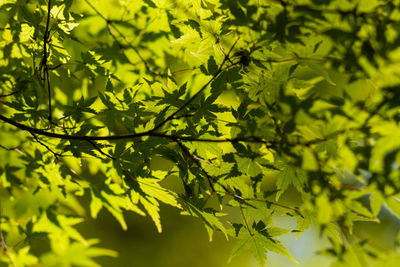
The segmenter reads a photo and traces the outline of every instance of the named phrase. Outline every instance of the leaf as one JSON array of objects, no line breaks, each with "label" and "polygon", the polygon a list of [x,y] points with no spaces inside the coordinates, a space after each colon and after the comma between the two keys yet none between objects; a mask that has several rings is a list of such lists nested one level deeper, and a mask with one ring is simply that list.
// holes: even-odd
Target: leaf
[{"label": "leaf", "polygon": [[370,197],[370,204],[371,210],[373,215],[376,216],[378,215],[385,200],[381,193],[378,191],[376,191],[372,193]]},{"label": "leaf", "polygon": [[92,190],[91,192],[91,196],[90,209],[90,213],[92,218],[96,219],[99,212],[102,209],[103,205],[101,200],[97,197],[95,195]]},{"label": "leaf", "polygon": [[317,219],[320,224],[327,224],[331,222],[333,215],[332,207],[331,207],[328,196],[325,194],[321,194],[317,197],[316,202],[316,207],[318,212],[317,215]]},{"label": "leaf", "polygon": [[107,82],[105,90],[107,92],[114,92],[114,87],[110,79],[108,79]]},{"label": "leaf", "polygon": [[[94,232],[111,227],[108,221],[98,220],[104,208],[124,230],[130,226],[129,214],[149,215],[146,221],[162,231],[164,203],[184,214],[198,217],[205,227],[211,241],[215,231],[238,238],[232,257],[244,250],[251,250],[259,263],[266,263],[268,250],[291,257],[278,239],[281,234],[305,232],[313,224],[320,232],[321,238],[331,241],[320,253],[331,256],[333,266],[397,266],[400,258],[394,242],[399,214],[400,170],[400,70],[398,62],[400,57],[400,1],[366,0],[307,0],[297,1],[199,0],[89,1],[81,6],[72,0],[58,1],[6,1],[0,3],[0,212],[2,241],[0,247],[0,263],[9,266],[99,266],[94,257],[117,255],[95,246],[95,241],[85,239],[87,228]],[[296,230],[283,229],[282,216],[297,222]],[[357,233],[343,243],[343,236],[350,234],[357,226]],[[383,216],[382,205],[386,206],[394,216]],[[115,266],[125,266],[124,257],[117,257]],[[146,265],[161,265],[148,257]],[[121,253],[131,245],[124,240]],[[184,235],[189,241],[194,236],[189,232]],[[376,231],[368,233],[370,223]],[[196,254],[203,255],[200,246]],[[183,229],[176,220],[176,228]]]},{"label": "leaf", "polygon": [[10,265],[23,266],[29,266],[37,264],[39,262],[38,258],[33,255],[29,254],[30,248],[29,246],[25,246],[25,247],[19,249],[15,254],[11,254],[10,258],[12,258],[12,259],[9,263]]},{"label": "leaf", "polygon": [[282,168],[277,177],[277,181],[276,183],[278,191],[275,198],[277,202],[278,201],[280,197],[287,189],[292,182],[296,177],[295,169],[289,166],[285,165],[279,165],[278,168]]},{"label": "leaf", "polygon": [[312,62],[306,62],[306,65],[313,71],[317,74],[324,78],[326,81],[332,85],[336,85],[337,84],[333,81],[332,80],[328,72],[322,65]]},{"label": "leaf", "polygon": [[108,96],[103,94],[99,92],[99,96],[103,104],[109,109],[114,109],[114,105],[110,100]]},{"label": "leaf", "polygon": [[143,0],[147,5],[153,8],[157,8],[157,7],[153,1],[151,0]]},{"label": "leaf", "polygon": [[290,232],[290,231],[275,228],[271,229],[265,229],[264,223],[260,230],[260,224],[255,224],[252,226],[252,230],[246,229],[241,229],[238,235],[238,241],[234,247],[231,253],[230,260],[242,252],[246,250],[250,250],[261,266],[264,266],[267,258],[267,252],[270,251],[280,254],[287,257],[296,263],[298,262],[287,252],[285,247],[281,245],[279,241],[268,236],[269,230],[272,233],[276,233],[277,235],[285,233]]},{"label": "leaf", "polygon": [[152,219],[156,226],[159,233],[163,232],[162,231],[162,228],[160,220],[159,210],[159,206],[158,202],[154,201],[154,199],[149,200],[143,197],[139,199],[142,205],[143,205],[145,209]]},{"label": "leaf", "polygon": [[342,239],[340,235],[340,231],[337,225],[333,223],[330,223],[326,225],[324,229],[324,234],[325,234],[333,240],[334,240],[334,242],[338,244],[342,244],[343,243]]},{"label": "leaf", "polygon": [[191,215],[201,218],[204,221],[206,225],[205,225],[209,233],[209,237],[210,241],[212,241],[213,233],[214,230],[218,230],[222,231],[223,234],[224,232],[225,237],[228,238],[228,232],[224,225],[222,223],[212,211],[213,210],[207,210],[209,211],[199,209],[194,205],[188,201],[186,201],[182,199],[179,199],[182,201],[181,204]]},{"label": "leaf", "polygon": [[209,74],[211,75],[215,75],[218,70],[218,66],[215,61],[214,57],[210,57],[208,61],[208,65],[207,69]]},{"label": "leaf", "polygon": [[312,221],[312,219],[311,215],[306,213],[299,217],[298,216],[297,223],[296,229],[299,231],[296,235],[296,239],[298,239],[298,238],[302,232],[306,231],[310,226]]},{"label": "leaf", "polygon": [[398,198],[393,197],[389,197],[388,199],[387,197],[385,201],[391,211],[399,218],[400,218],[400,202]]},{"label": "leaf", "polygon": [[175,207],[179,207],[178,200],[177,202],[177,197],[174,193],[169,190],[162,187],[158,184],[159,179],[143,178],[138,178],[138,183],[140,184],[140,188],[142,189],[144,193],[154,198],[155,198],[164,203]]}]

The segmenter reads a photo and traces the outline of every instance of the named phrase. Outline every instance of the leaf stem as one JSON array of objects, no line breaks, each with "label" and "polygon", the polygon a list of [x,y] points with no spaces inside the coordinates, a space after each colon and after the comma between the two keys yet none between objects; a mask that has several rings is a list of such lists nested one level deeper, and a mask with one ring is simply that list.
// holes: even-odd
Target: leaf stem
[{"label": "leaf stem", "polygon": [[245,225],[251,237],[252,236],[254,235],[250,229],[250,227],[249,226],[243,210],[243,208],[241,204],[239,204],[240,211]]}]

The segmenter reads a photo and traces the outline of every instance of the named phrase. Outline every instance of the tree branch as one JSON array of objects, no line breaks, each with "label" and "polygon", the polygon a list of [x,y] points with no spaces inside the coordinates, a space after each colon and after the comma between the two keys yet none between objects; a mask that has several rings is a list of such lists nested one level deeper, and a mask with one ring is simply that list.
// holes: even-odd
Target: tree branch
[{"label": "tree branch", "polygon": [[108,154],[101,149],[95,142],[91,140],[87,140],[87,142],[88,142],[100,153],[106,157],[112,160],[116,160],[116,158]]},{"label": "tree branch", "polygon": [[200,169],[205,175],[207,179],[209,185],[211,189],[212,193],[215,193],[214,184],[214,180],[212,176],[207,173],[201,165],[196,158],[179,140],[176,140],[176,142],[184,153],[190,158],[194,161],[194,162]]},{"label": "tree branch", "polygon": [[23,89],[19,89],[19,90],[11,92],[12,93],[4,94],[0,95],[0,98],[9,97],[7,96],[12,96],[12,95],[20,93],[22,90]]},{"label": "tree branch", "polygon": [[134,51],[141,61],[145,66],[146,70],[153,74],[158,76],[161,75],[161,74],[153,69],[147,61],[147,60],[143,58],[143,57],[137,48],[132,45],[131,43],[121,31],[113,24],[111,20],[106,17],[94,6],[87,0],[84,1],[107,23],[107,29],[110,34],[112,37],[116,42],[120,48],[124,47],[119,41],[114,33],[112,29],[113,28],[125,42],[127,47],[128,47],[134,50]]},{"label": "tree branch", "polygon": [[216,143],[236,143],[240,142],[265,144],[268,148],[275,148],[276,145],[284,144],[293,146],[297,145],[304,146],[308,146],[313,144],[317,144],[321,142],[325,142],[334,137],[347,131],[356,131],[361,129],[356,128],[340,130],[328,135],[322,139],[316,139],[305,142],[292,142],[270,141],[264,140],[260,137],[251,136],[247,137],[230,138],[220,139],[199,138],[187,136],[181,136],[158,133],[154,132],[154,129],[147,131],[138,133],[123,135],[95,136],[62,134],[54,133],[24,125],[0,114],[0,120],[1,120],[22,130],[32,133],[53,138],[68,140],[100,141],[109,141],[129,139],[134,139],[142,137],[155,137],[166,138],[174,141],[178,140],[183,141]]},{"label": "tree branch", "polygon": [[49,68],[48,64],[47,59],[49,55],[47,46],[50,40],[49,35],[49,29],[51,10],[51,0],[48,0],[47,13],[47,17],[46,26],[43,39],[43,57],[41,63],[41,67],[43,70],[43,79],[45,83],[45,89],[47,85],[48,97],[49,113],[48,118],[51,124],[52,120],[52,111],[51,92],[50,81],[49,72]]},{"label": "tree branch", "polygon": [[37,142],[44,147],[50,152],[53,154],[56,160],[59,159],[57,158],[63,155],[60,154],[55,152],[47,145],[38,139],[38,138],[34,133],[30,132],[31,136],[32,135],[36,141]]},{"label": "tree branch", "polygon": [[145,132],[123,135],[96,136],[77,135],[61,134],[50,132],[40,129],[35,128],[19,123],[4,116],[0,114],[0,120],[1,120],[18,128],[32,133],[53,138],[68,140],[98,141],[108,141],[129,139],[133,139],[143,137],[157,137],[170,139],[174,141],[178,140],[183,141],[203,142],[222,143],[234,143],[241,142],[254,143],[258,143],[273,144],[270,142],[265,141],[260,138],[251,137],[245,138],[238,138],[216,139],[199,138],[187,136],[181,136],[171,135],[160,133],[156,133],[151,130]]},{"label": "tree branch", "polygon": [[[236,45],[239,39],[240,38],[238,38],[231,47],[229,51],[225,56],[217,71],[216,72],[208,82],[202,86],[196,94],[195,94],[173,113],[169,116],[162,122],[157,125],[151,130],[152,132],[157,130],[164,125],[169,121],[174,118],[174,116],[184,109],[186,107],[191,103],[207,88],[209,84],[215,80],[223,71],[223,67],[225,63],[225,62],[230,60],[229,56],[233,49]],[[228,67],[232,67],[234,65],[232,65]]]}]

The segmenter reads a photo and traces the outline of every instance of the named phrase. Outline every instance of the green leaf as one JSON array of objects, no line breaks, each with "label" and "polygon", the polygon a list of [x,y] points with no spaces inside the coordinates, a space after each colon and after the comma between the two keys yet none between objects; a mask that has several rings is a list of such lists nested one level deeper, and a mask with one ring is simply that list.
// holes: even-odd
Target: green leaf
[{"label": "green leaf", "polygon": [[267,258],[267,252],[270,251],[283,255],[287,257],[296,263],[298,262],[287,252],[284,246],[281,245],[279,241],[268,236],[268,232],[274,233],[278,235],[286,233],[291,231],[285,231],[282,229],[265,229],[265,224],[261,229],[259,224],[254,224],[251,229],[244,229],[244,227],[241,229],[238,235],[238,241],[234,247],[232,251],[230,259],[231,259],[246,250],[250,250],[262,267],[264,266]]},{"label": "green leaf", "polygon": [[214,57],[210,57],[208,61],[208,65],[207,69],[209,74],[211,75],[215,75],[218,70],[218,66],[215,61]]},{"label": "green leaf", "polygon": [[153,1],[151,0],[143,0],[147,5],[153,8],[157,8],[157,7]]},{"label": "green leaf", "polygon": [[376,191],[372,193],[370,197],[370,204],[371,210],[373,215],[376,216],[378,215],[385,200],[381,193],[378,191]]},{"label": "green leaf", "polygon": [[400,218],[400,202],[397,198],[393,197],[388,197],[390,198],[386,198],[385,202],[388,206],[391,211],[399,218]]},{"label": "green leaf", "polygon": [[296,239],[299,237],[301,233],[305,231],[310,227],[312,220],[312,218],[310,214],[305,213],[297,219],[297,224],[296,228],[299,232],[296,235]]},{"label": "green leaf", "polygon": [[209,232],[209,238],[211,242],[213,237],[213,232],[214,230],[218,230],[222,231],[223,234],[224,232],[225,237],[228,238],[228,231],[212,210],[201,210],[191,203],[182,199],[179,199],[182,201],[181,204],[191,215],[201,218],[205,223],[206,228]]},{"label": "green leaf", "polygon": [[92,190],[91,193],[90,211],[91,217],[95,219],[96,218],[100,210],[102,209],[103,205],[101,199],[95,196],[95,195]]},{"label": "green leaf", "polygon": [[279,164],[277,167],[282,169],[281,170],[277,177],[277,183],[276,181],[278,191],[275,198],[277,202],[278,201],[281,195],[286,191],[289,186],[293,181],[293,180],[297,179],[295,171],[295,169],[290,166],[286,165]]}]

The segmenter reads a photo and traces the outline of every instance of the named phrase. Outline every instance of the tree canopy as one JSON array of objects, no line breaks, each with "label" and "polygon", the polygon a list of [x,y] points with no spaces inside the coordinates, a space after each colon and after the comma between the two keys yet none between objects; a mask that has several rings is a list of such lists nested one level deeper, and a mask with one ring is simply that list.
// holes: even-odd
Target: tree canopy
[{"label": "tree canopy", "polygon": [[[89,217],[96,218],[101,209],[107,210],[126,229],[124,214],[131,212],[151,217],[157,231],[162,232],[162,219],[159,214],[163,204],[175,207],[183,214],[197,217],[203,222],[211,241],[216,231],[237,242],[231,258],[248,249],[262,266],[267,262],[267,251],[281,254],[296,262],[279,240],[279,236],[294,232],[299,236],[313,224],[329,241],[330,247],[318,252],[333,258],[333,266],[395,265],[399,260],[397,231],[393,225],[393,244],[386,244],[389,249],[381,250],[370,236],[353,233],[355,223],[362,221],[379,224],[383,210],[391,211],[395,224],[400,216],[400,101],[400,1],[374,0],[119,0],[98,1],[94,0],[0,0],[0,202],[0,266],[97,266],[95,258],[99,256],[115,256],[117,252],[104,248],[95,239],[86,239],[75,226]],[[274,223],[274,218],[288,216],[297,221],[295,229],[285,229]],[[48,240],[48,246],[37,245],[37,238]]]}]

